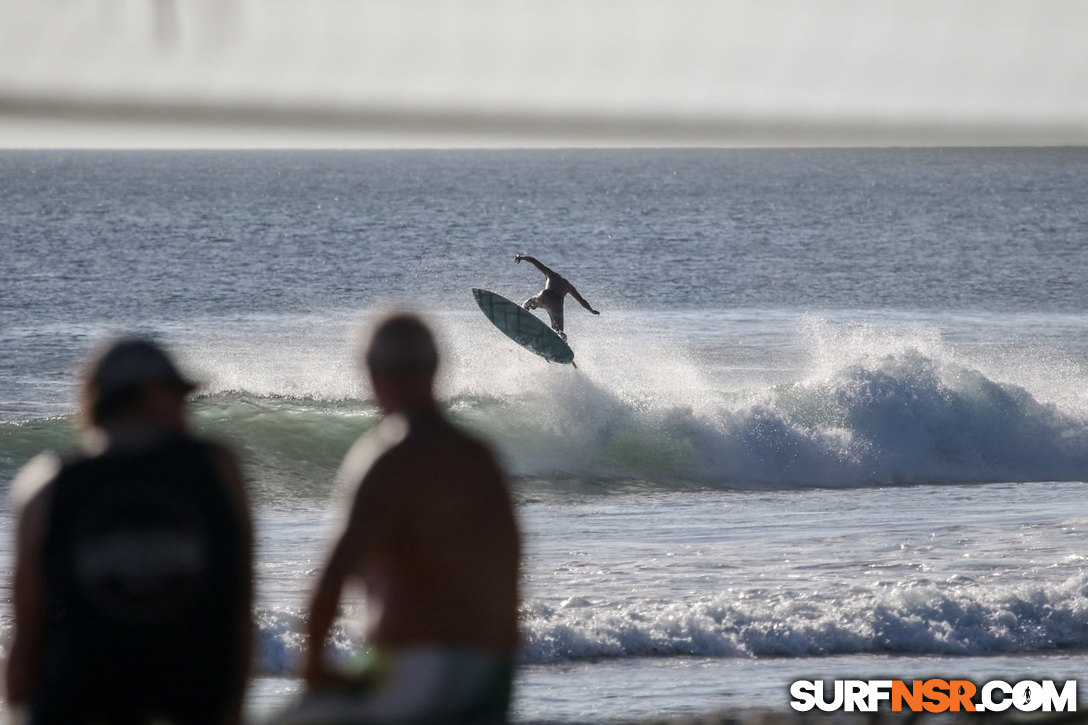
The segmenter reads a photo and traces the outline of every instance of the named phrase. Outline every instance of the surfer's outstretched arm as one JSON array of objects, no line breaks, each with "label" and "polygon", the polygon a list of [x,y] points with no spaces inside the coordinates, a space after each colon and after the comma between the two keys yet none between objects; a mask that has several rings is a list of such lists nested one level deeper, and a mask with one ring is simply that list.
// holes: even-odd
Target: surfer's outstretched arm
[{"label": "surfer's outstretched arm", "polygon": [[572,285],[569,286],[569,291],[572,297],[576,300],[585,308],[595,315],[599,315],[600,312],[592,308],[590,304],[584,299]]},{"label": "surfer's outstretched arm", "polygon": [[514,258],[515,262],[519,263],[524,260],[529,262],[532,264],[547,277],[555,276],[555,274],[552,270],[541,263],[533,257],[527,255],[517,254]]}]

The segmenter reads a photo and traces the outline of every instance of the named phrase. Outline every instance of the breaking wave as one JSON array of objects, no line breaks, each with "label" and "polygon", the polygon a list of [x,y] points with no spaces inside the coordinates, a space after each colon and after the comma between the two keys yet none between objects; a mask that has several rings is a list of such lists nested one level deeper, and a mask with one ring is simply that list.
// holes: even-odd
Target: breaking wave
[{"label": "breaking wave", "polygon": [[[821,341],[803,373],[783,382],[759,383],[715,380],[721,360],[658,356],[635,366],[625,350],[587,344],[580,370],[529,360],[527,364],[500,368],[479,362],[487,355],[453,354],[453,369],[441,382],[454,420],[494,443],[514,477],[552,478],[728,488],[850,487],[932,483],[1081,480],[1088,465],[1088,422],[1080,411],[1047,400],[1015,381],[999,379],[921,339],[887,345],[868,340],[852,347],[839,340]],[[288,394],[226,376],[194,405],[198,428],[232,442],[241,449],[256,488],[278,496],[325,495],[337,464],[352,441],[376,422],[379,413],[364,392],[321,385]],[[0,464],[9,470],[38,451],[72,441],[71,418],[0,425]]]}]

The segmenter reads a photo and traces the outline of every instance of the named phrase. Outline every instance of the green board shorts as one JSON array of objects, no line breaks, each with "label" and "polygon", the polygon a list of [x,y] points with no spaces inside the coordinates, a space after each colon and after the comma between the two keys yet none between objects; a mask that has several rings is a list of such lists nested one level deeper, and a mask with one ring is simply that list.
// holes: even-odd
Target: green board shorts
[{"label": "green board shorts", "polygon": [[348,723],[394,722],[411,723],[505,723],[508,717],[514,670],[513,657],[463,649],[435,647],[413,647],[372,653],[359,685],[350,689],[307,694],[297,705],[270,721],[267,725],[342,725]]}]

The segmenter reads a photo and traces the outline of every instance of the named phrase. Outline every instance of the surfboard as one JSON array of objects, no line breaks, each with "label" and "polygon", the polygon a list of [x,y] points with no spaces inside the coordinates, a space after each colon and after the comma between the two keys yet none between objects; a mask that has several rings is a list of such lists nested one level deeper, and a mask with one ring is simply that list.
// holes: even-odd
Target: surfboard
[{"label": "surfboard", "polygon": [[472,291],[477,303],[484,314],[498,329],[520,345],[549,361],[565,364],[573,364],[574,354],[568,344],[540,319],[514,302],[496,293],[474,287]]}]

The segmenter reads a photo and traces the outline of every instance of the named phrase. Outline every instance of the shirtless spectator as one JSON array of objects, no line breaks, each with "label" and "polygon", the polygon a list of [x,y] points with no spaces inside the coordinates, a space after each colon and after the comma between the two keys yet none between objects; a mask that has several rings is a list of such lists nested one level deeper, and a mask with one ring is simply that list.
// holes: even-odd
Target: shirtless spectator
[{"label": "shirtless spectator", "polygon": [[[341,698],[337,717],[367,721],[504,722],[509,708],[514,654],[518,644],[517,614],[520,543],[510,496],[494,457],[483,444],[450,425],[438,408],[433,388],[438,359],[432,336],[423,323],[411,315],[395,315],[379,324],[364,355],[376,400],[385,417],[377,429],[359,441],[346,457],[340,474],[357,486],[348,521],[322,573],[310,606],[305,677],[311,693],[354,690],[349,703]],[[364,585],[369,616],[368,642],[375,651],[375,668],[352,686],[326,663],[322,651],[335,618],[343,585],[351,579]]]}]

